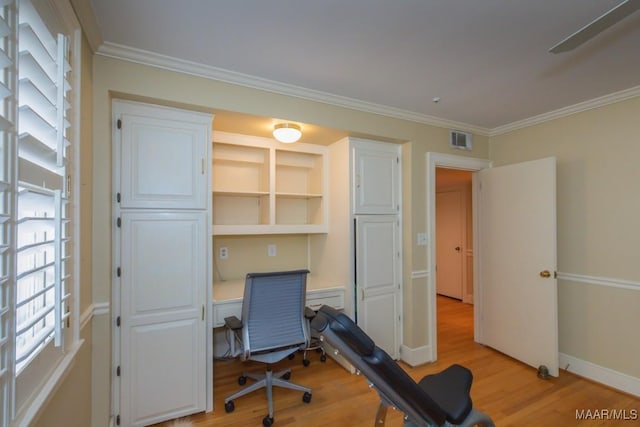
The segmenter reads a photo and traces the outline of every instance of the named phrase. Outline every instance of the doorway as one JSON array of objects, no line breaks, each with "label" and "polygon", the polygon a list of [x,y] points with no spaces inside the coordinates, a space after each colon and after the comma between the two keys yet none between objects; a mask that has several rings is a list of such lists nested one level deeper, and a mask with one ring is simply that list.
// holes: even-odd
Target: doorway
[{"label": "doorway", "polygon": [[473,341],[473,216],[472,183],[473,171],[436,167],[435,183],[436,197],[435,201],[436,241],[436,290],[437,330],[438,336],[454,333],[464,341]]},{"label": "doorway", "polygon": [[[426,153],[426,159],[427,169],[426,173],[427,203],[427,235],[437,237],[436,220],[436,169],[441,168],[468,172],[471,177],[471,242],[477,242],[477,207],[479,189],[476,174],[480,170],[491,167],[491,162],[487,160],[468,157],[436,153]],[[429,315],[429,324],[427,328],[427,349],[429,353],[429,361],[437,361],[437,302],[436,251],[434,245],[431,245],[432,250],[428,251],[428,275],[427,304]],[[473,302],[473,337],[476,342],[480,336],[478,317],[482,309],[482,301],[477,297],[479,284],[475,283],[471,292],[471,298],[469,302]],[[477,259],[477,254],[473,254],[469,273],[472,277],[477,277],[478,266]]]},{"label": "doorway", "polygon": [[473,304],[473,231],[472,172],[464,170],[451,169],[436,167],[436,260],[437,294],[446,296],[467,303]]}]

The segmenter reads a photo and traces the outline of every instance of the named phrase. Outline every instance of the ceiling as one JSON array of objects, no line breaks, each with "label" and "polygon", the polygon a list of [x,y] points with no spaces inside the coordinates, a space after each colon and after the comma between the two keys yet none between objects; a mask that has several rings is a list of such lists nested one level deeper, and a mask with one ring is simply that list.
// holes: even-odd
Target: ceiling
[{"label": "ceiling", "polygon": [[541,1],[485,0],[315,0],[245,0],[225,1],[193,0],[91,0],[104,47],[130,47],[210,67],[244,79],[248,77],[267,84],[270,90],[286,93],[293,88],[314,97],[338,100],[366,108],[460,123],[489,131],[515,122],[640,85],[640,12],[636,12],[573,51],[560,54],[548,53],[550,47],[618,4],[621,0],[545,0]]}]

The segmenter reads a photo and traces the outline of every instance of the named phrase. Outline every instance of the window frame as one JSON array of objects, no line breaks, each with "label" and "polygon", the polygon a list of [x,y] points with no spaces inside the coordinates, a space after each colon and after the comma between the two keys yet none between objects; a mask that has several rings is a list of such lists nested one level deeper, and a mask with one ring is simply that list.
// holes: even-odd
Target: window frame
[{"label": "window frame", "polygon": [[[8,247],[2,257],[7,266],[9,279],[7,290],[8,306],[8,338],[5,356],[8,356],[7,375],[0,378],[0,427],[31,424],[46,404],[60,383],[69,372],[84,340],[80,339],[80,182],[80,138],[81,64],[82,34],[80,25],[69,0],[27,0],[34,3],[40,2],[52,16],[38,13],[45,21],[53,17],[66,37],[70,56],[69,61],[71,68],[69,76],[70,91],[68,117],[71,125],[67,128],[70,145],[67,149],[67,163],[64,186],[67,190],[67,216],[70,220],[66,226],[66,234],[70,236],[66,251],[72,259],[68,266],[69,286],[66,292],[70,294],[68,302],[69,315],[66,319],[68,323],[62,330],[64,338],[57,349],[52,338],[19,374],[16,369],[16,349],[17,235],[18,143],[18,121],[19,94],[18,75],[19,13],[21,0],[1,0],[0,5],[11,15],[10,30],[4,49],[11,51],[13,63],[7,72],[11,93],[5,103],[3,114],[13,122],[13,127],[0,135],[4,140],[0,152],[9,186],[2,192],[10,204],[9,211],[11,216],[5,229],[8,234]],[[0,303],[3,297],[0,293]]]}]

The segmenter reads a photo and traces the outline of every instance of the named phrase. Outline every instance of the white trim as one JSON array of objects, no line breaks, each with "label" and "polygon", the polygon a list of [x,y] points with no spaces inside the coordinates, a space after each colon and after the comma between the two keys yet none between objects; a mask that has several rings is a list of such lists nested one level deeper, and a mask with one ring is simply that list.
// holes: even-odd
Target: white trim
[{"label": "white trim", "polygon": [[110,313],[110,303],[106,302],[101,302],[103,303],[94,303],[93,306],[94,307],[93,316],[105,315]]},{"label": "white trim", "polygon": [[53,395],[54,392],[67,376],[76,360],[76,356],[83,344],[84,340],[75,341],[73,346],[68,351],[44,384],[40,387],[35,397],[28,405],[15,421],[15,425],[21,427],[26,427],[32,425],[40,411],[43,409]]},{"label": "white trim", "polygon": [[[485,159],[446,154],[427,152],[425,156],[426,160],[426,205],[425,210],[427,215],[426,219],[428,240],[427,255],[427,264],[429,271],[435,271],[436,259],[435,249],[436,245],[435,209],[436,193],[435,178],[436,166],[475,172],[492,166],[492,162]],[[427,300],[426,304],[428,312],[427,345],[432,351],[429,359],[433,361],[437,360],[437,318],[436,295],[436,274],[428,276],[427,285]],[[479,257],[475,256],[473,261],[474,293],[474,340],[480,342],[482,337],[482,332],[480,327],[479,316],[482,311],[482,301],[478,294],[481,286],[478,273]],[[479,180],[473,174],[472,183],[473,241],[476,248],[479,244],[478,219],[476,206],[479,200]]]},{"label": "white trim", "polygon": [[83,330],[86,325],[90,323],[93,318],[95,310],[95,307],[92,303],[91,305],[87,307],[80,317],[80,330]]},{"label": "white trim", "polygon": [[558,280],[565,280],[574,282],[591,284],[609,287],[631,290],[640,291],[640,282],[621,279],[583,275],[568,273],[564,273],[558,272]]},{"label": "white trim", "polygon": [[400,356],[401,360],[413,367],[433,361],[430,357],[433,353],[432,349],[428,346],[423,346],[415,348],[411,348],[402,344],[400,347]]},{"label": "white trim", "polygon": [[490,129],[488,135],[491,137],[500,135],[531,126],[550,121],[565,117],[582,112],[640,96],[640,86],[636,86],[631,88],[612,93],[607,95],[565,107],[548,112],[528,118]]},{"label": "white trim", "polygon": [[411,279],[427,278],[430,274],[429,270],[419,270],[417,271],[412,271],[411,275]]},{"label": "white trim", "polygon": [[402,109],[364,101],[276,81],[180,59],[110,42],[105,42],[97,49],[96,54],[103,56],[196,76],[294,97],[380,115],[449,129],[453,128],[459,130],[472,132],[479,135],[489,136],[489,129],[460,122],[435,117]]},{"label": "white trim", "polygon": [[640,398],[640,378],[634,377],[593,363],[588,361],[577,358],[568,354],[560,353],[559,358],[561,368],[578,375],[633,395]]},{"label": "white trim", "polygon": [[492,137],[527,127],[640,96],[640,85],[524,119],[493,128],[488,128],[450,120],[402,109],[369,102],[289,84],[180,59],[110,42],[99,44],[102,39],[98,29],[97,34],[90,30],[93,24],[85,16],[87,12],[83,7],[78,7],[77,3],[82,4],[85,0],[75,0],[74,4],[87,35],[90,45],[97,55],[118,59],[224,82],[309,100],[404,120],[445,128],[471,132],[475,134]]},{"label": "white trim", "polygon": [[85,35],[92,51],[95,52],[103,42],[102,34],[91,2],[90,0],[70,0],[74,11]]}]

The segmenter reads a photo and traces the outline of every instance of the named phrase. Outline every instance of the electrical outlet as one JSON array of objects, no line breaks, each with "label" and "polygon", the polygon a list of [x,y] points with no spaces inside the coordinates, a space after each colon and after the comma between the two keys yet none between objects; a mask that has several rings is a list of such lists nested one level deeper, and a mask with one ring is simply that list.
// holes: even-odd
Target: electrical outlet
[{"label": "electrical outlet", "polygon": [[275,257],[277,254],[277,248],[275,244],[269,244],[268,247],[268,256],[273,257]]},{"label": "electrical outlet", "polygon": [[228,259],[229,254],[228,249],[227,247],[220,247],[219,250],[219,259],[226,260],[224,259]]}]

